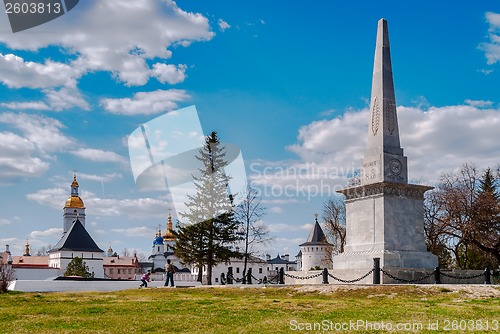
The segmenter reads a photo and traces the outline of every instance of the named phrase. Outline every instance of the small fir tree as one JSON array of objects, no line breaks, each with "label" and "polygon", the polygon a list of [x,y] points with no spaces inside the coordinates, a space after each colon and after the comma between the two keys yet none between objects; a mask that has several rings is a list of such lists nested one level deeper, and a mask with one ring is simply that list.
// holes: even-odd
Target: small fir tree
[{"label": "small fir tree", "polygon": [[92,275],[89,271],[88,267],[83,259],[79,257],[76,257],[71,260],[66,269],[64,276],[79,276],[87,278],[90,278]]}]

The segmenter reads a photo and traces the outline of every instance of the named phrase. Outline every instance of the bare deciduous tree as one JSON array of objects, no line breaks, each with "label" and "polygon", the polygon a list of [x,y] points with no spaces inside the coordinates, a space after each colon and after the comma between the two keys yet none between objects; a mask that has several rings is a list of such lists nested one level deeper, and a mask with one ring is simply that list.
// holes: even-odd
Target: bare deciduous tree
[{"label": "bare deciduous tree", "polygon": [[243,273],[245,277],[247,270],[247,265],[249,257],[257,253],[256,246],[268,243],[271,239],[269,236],[269,231],[267,227],[262,224],[262,218],[265,213],[265,209],[262,205],[256,189],[251,187],[248,183],[245,192],[243,195],[243,201],[238,206],[236,210],[236,219],[242,224],[243,234],[243,243],[244,249],[243,253],[244,259],[244,268]]},{"label": "bare deciduous tree", "polygon": [[49,251],[54,247],[50,244],[46,245],[48,246],[43,246],[39,249],[37,251],[35,255],[38,256],[47,256]]},{"label": "bare deciduous tree", "polygon": [[[446,248],[452,256],[456,266],[465,269],[481,269],[487,266],[497,267],[500,263],[500,197],[496,191],[498,175],[493,175],[489,167],[481,176],[473,164],[464,164],[458,172],[443,175],[440,183],[436,189],[427,195],[425,214],[425,228],[429,250],[439,256]],[[446,256],[441,254],[440,260]]]},{"label": "bare deciduous tree", "polygon": [[9,283],[15,279],[15,272],[11,265],[4,263],[0,263],[0,293],[3,293],[8,291],[8,289]]},{"label": "bare deciduous tree", "polygon": [[336,198],[332,199],[328,199],[324,204],[323,211],[323,219],[325,223],[326,230],[329,237],[331,243],[334,245],[333,250],[333,254],[343,253],[346,240],[346,212],[345,205],[344,201],[340,198]]}]

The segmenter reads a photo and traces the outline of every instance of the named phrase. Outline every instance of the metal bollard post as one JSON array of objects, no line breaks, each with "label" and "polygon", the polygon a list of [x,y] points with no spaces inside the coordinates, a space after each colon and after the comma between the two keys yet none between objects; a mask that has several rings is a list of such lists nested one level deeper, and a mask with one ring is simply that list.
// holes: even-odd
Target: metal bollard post
[{"label": "metal bollard post", "polygon": [[250,267],[247,271],[247,284],[252,284],[252,270]]},{"label": "metal bollard post", "polygon": [[228,267],[227,280],[227,284],[230,285],[228,284],[233,284],[233,269],[232,267]]},{"label": "metal bollard post", "polygon": [[380,284],[380,258],[373,258],[373,284]]},{"label": "metal bollard post", "polygon": [[434,278],[435,284],[441,284],[440,277],[440,268],[438,267],[436,267],[434,273]]},{"label": "metal bollard post", "polygon": [[485,283],[483,284],[491,284],[491,273],[489,268],[487,267],[486,266],[484,273]]},{"label": "metal bollard post", "polygon": [[328,277],[328,269],[326,268],[324,268],[322,273],[323,275],[323,279],[322,284],[329,284]]},{"label": "metal bollard post", "polygon": [[284,268],[282,268],[284,267],[280,268],[279,273],[279,284],[285,284],[284,279]]}]

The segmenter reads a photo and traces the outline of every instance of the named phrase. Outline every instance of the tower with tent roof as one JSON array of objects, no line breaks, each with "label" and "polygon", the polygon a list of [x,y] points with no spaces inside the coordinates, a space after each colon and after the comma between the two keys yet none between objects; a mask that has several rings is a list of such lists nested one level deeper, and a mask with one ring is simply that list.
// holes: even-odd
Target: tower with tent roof
[{"label": "tower with tent roof", "polygon": [[57,268],[64,272],[68,264],[76,257],[81,257],[88,267],[91,274],[95,277],[100,278],[104,277],[103,261],[104,251],[100,249],[88,232],[85,227],[85,208],[83,200],[79,197],[79,186],[75,174],[73,181],[70,187],[71,190],[70,195],[63,209],[63,233],[61,238],[58,242],[49,252],[49,267]]},{"label": "tower with tent roof", "polygon": [[306,242],[300,245],[300,259],[301,263],[300,267],[302,271],[307,271],[313,269],[321,269],[326,268],[331,269],[332,265],[332,257],[333,245],[329,243],[317,219],[318,215],[315,213],[315,222],[311,230]]}]

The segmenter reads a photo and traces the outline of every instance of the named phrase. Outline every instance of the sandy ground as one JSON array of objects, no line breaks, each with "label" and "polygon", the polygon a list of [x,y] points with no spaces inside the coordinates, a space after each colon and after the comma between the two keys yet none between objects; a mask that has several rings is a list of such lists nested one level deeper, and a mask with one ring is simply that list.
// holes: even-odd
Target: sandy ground
[{"label": "sandy ground", "polygon": [[391,296],[398,292],[393,288],[402,287],[413,287],[419,290],[424,294],[430,294],[446,292],[449,293],[456,293],[463,299],[500,298],[500,285],[474,285],[470,284],[466,285],[444,284],[436,285],[387,285],[387,284],[378,286],[372,285],[338,285],[310,285],[296,286],[295,289],[302,292],[309,292],[328,293],[340,291],[345,291],[359,289],[370,289],[370,292],[373,292],[373,296],[382,295]]}]

